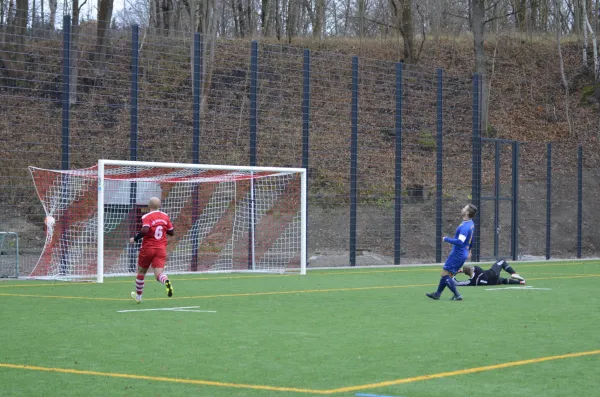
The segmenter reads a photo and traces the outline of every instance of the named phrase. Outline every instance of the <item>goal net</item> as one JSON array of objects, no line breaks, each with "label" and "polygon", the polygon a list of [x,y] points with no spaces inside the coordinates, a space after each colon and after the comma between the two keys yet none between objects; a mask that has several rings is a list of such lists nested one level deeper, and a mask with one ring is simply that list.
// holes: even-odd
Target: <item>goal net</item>
[{"label": "goal net", "polygon": [[306,171],[300,168],[248,167],[100,160],[96,167],[64,171],[29,167],[38,194],[46,214],[46,239],[42,253],[30,276],[71,279],[95,279],[101,283],[104,276],[123,275],[136,272],[138,253],[141,243],[129,244],[129,239],[141,229],[141,217],[148,212],[148,202],[151,197],[159,197],[162,203],[161,210],[170,216],[176,235],[168,238],[166,270],[170,273],[206,271],[256,271],[279,272],[294,270],[306,273]]}]

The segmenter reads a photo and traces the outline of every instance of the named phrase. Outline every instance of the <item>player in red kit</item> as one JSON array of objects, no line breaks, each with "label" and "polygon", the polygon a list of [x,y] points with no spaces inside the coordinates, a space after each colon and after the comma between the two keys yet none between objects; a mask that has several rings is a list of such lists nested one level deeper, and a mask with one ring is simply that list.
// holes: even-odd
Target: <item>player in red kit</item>
[{"label": "player in red kit", "polygon": [[173,296],[173,288],[168,276],[164,273],[164,269],[167,257],[167,239],[166,235],[174,236],[174,228],[168,215],[159,210],[161,204],[158,198],[154,197],[149,200],[149,205],[150,212],[142,217],[142,228],[138,234],[130,239],[131,245],[142,239],[142,244],[138,258],[138,265],[136,281],[136,291],[130,294],[136,301],[141,304],[144,285],[144,279],[149,267],[152,266],[157,281],[161,282],[165,287],[169,297]]}]

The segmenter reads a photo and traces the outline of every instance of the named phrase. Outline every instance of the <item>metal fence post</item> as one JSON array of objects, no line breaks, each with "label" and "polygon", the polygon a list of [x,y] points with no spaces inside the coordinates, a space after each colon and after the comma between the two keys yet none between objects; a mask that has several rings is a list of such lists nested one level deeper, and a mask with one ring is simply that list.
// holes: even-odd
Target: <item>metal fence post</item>
[{"label": "metal fence post", "polygon": [[193,39],[194,50],[193,53],[193,133],[192,156],[192,160],[194,164],[200,164],[200,119],[201,109],[202,71],[202,37],[200,33],[196,32]]},{"label": "metal fence post", "polygon": [[518,237],[519,229],[519,167],[520,149],[520,144],[518,141],[514,141],[512,145],[513,149],[512,152],[513,156],[512,161],[512,218],[511,244],[512,260],[516,261],[518,260],[519,246],[519,235]]},{"label": "metal fence post", "polygon": [[358,80],[358,57],[354,56],[352,59],[352,97],[351,120],[351,150],[350,179],[350,237],[349,241],[350,259],[350,266],[356,266],[356,240],[357,218],[357,179],[358,141]]},{"label": "metal fence post", "polygon": [[138,137],[138,76],[139,54],[139,27],[135,24],[131,26],[131,61],[130,59],[131,67],[131,77],[130,100],[130,160],[137,161]]},{"label": "metal fence post", "polygon": [[249,148],[250,166],[256,166],[256,153],[257,123],[257,96],[258,74],[258,41],[252,41],[251,45],[250,86],[250,135]]},{"label": "metal fence post", "polygon": [[401,261],[401,230],[402,208],[402,110],[403,80],[403,63],[396,63],[396,67],[395,114],[395,189],[394,244],[394,264],[399,265]]},{"label": "metal fence post", "polygon": [[495,150],[494,189],[494,256],[496,260],[499,259],[499,249],[500,227],[500,195],[501,191],[500,186],[500,160],[501,152],[500,141],[496,139],[495,144]]},{"label": "metal fence post", "polygon": [[[138,76],[139,54],[139,27],[135,24],[131,26],[131,44],[130,67],[131,78],[130,93],[130,161],[137,161],[138,141]],[[137,210],[137,183],[133,180],[130,184],[130,195],[129,199],[130,217],[130,235],[133,236],[138,228],[138,224],[140,215]],[[136,246],[130,244],[128,256],[128,268],[130,272],[135,272],[137,263],[137,251]]]},{"label": "metal fence post", "polygon": [[577,190],[578,194],[577,205],[577,258],[582,258],[582,213],[583,205],[582,201],[583,197],[583,155],[582,146],[578,146],[578,166],[577,170],[578,174],[578,181]]},{"label": "metal fence post", "polygon": [[547,186],[546,209],[546,259],[549,260],[551,256],[551,211],[552,177],[552,143],[547,143]]},{"label": "metal fence post", "polygon": [[70,142],[70,103],[69,99],[70,93],[70,58],[71,36],[71,20],[70,15],[63,15],[63,73],[62,77],[63,81],[62,102],[62,143],[61,150],[62,154],[61,169],[64,170],[68,170],[70,165],[70,150],[69,146]]},{"label": "metal fence post", "polygon": [[[302,168],[305,168],[307,172],[307,176],[309,175],[308,171],[309,165],[309,145],[310,123],[310,70],[311,66],[310,57],[310,50],[305,48],[303,58],[303,88],[302,111]],[[306,216],[308,219],[308,210]],[[305,237],[308,241],[308,236]],[[308,177],[307,179],[307,186],[308,184]],[[308,263],[308,256],[306,260]],[[308,209],[308,202],[307,207]]]},{"label": "metal fence post", "polygon": [[[258,75],[258,41],[252,41],[251,46],[250,71],[250,118],[249,155],[250,166],[256,166],[256,155],[257,149],[256,145],[257,139],[257,97]],[[254,269],[254,253],[255,231],[255,218],[256,213],[255,208],[254,180],[250,179],[250,212],[249,233],[248,256],[248,269]]]},{"label": "metal fence post", "polygon": [[[202,37],[199,32],[195,32],[193,39],[193,85],[193,128],[192,157],[192,161],[195,165],[200,163],[200,118],[201,110],[202,74],[202,54],[203,48],[202,41]],[[192,227],[195,228],[199,217],[199,187],[197,184],[194,188],[192,198],[193,205],[192,210]],[[191,270],[198,271],[198,240],[196,237],[193,241],[192,253]]]},{"label": "metal fence post", "polygon": [[310,120],[310,49],[304,49],[303,68],[303,90],[302,113],[302,122],[303,120],[302,129],[302,167],[308,170],[309,162],[309,142]]},{"label": "metal fence post", "polygon": [[437,87],[437,92],[436,111],[437,115],[436,120],[437,131],[436,148],[436,231],[435,235],[436,243],[436,263],[440,263],[442,260],[442,211],[443,185],[443,70],[438,68],[436,73]]},{"label": "metal fence post", "polygon": [[[62,131],[61,154],[61,170],[69,170],[70,166],[70,79],[71,75],[70,71],[71,59],[70,53],[71,43],[71,19],[69,15],[63,15],[63,70],[62,77],[63,81],[62,102]],[[67,262],[68,248],[61,245],[60,249],[60,260],[59,271],[61,275],[65,275],[68,270]],[[69,177],[66,173],[63,177],[61,187],[61,196],[65,195],[68,188],[69,181]],[[66,213],[65,220],[62,224],[60,232],[62,236],[66,231],[66,226],[69,222],[68,218],[70,214]]]},{"label": "metal fence post", "polygon": [[472,203],[479,209],[474,219],[475,227],[475,231],[474,242],[472,248],[472,260],[478,263],[480,256],[480,216],[481,210],[480,205],[481,187],[481,147],[480,124],[480,98],[479,93],[480,77],[476,72],[473,76],[473,94],[472,137]]}]

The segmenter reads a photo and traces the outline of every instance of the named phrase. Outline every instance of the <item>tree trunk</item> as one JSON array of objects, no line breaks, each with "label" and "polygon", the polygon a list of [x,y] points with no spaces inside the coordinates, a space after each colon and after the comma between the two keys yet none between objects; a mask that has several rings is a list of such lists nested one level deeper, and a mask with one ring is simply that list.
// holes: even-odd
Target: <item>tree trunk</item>
[{"label": "tree trunk", "polygon": [[[526,0],[513,0],[511,4],[515,15],[515,26],[517,30],[522,32],[525,31],[526,17],[526,7],[522,7],[524,2],[526,5]],[[479,0],[475,0],[476,2]]]},{"label": "tree trunk", "polygon": [[487,62],[484,45],[485,35],[485,0],[473,0],[473,6],[472,29],[474,41],[475,69],[476,73],[479,73],[483,80],[482,83],[483,91],[481,101],[482,112],[481,125],[484,131],[487,131],[489,116],[488,118],[489,100],[486,79],[486,71]]},{"label": "tree trunk", "polygon": [[572,136],[573,134],[571,126],[569,110],[569,102],[568,91],[569,87],[564,68],[564,61],[562,53],[561,44],[561,32],[562,28],[561,24],[560,1],[562,0],[555,0],[555,12],[556,34],[556,39],[557,47],[559,58],[559,69],[562,81],[563,89],[564,87],[565,107],[566,117],[568,125],[569,131],[569,135]]},{"label": "tree trunk", "polygon": [[288,5],[288,11],[287,15],[286,28],[288,39],[288,43],[290,44],[292,43],[292,39],[296,34],[296,30],[297,14],[298,14],[297,7],[298,3],[299,5],[299,0],[289,0]]},{"label": "tree trunk", "polygon": [[359,33],[359,37],[361,44],[361,50],[362,48],[362,42],[364,35],[364,24],[366,8],[366,0],[357,0],[358,10]]},{"label": "tree trunk", "polygon": [[313,34],[314,38],[319,38],[320,41],[323,36],[323,27],[325,15],[325,0],[316,0],[314,15]]},{"label": "tree trunk", "polygon": [[245,15],[244,8],[242,0],[237,0],[237,10],[238,14],[239,22],[240,37],[245,37],[246,35],[246,30]]},{"label": "tree trunk", "polygon": [[[587,53],[588,51],[588,32],[586,27],[584,23],[583,30],[583,34],[584,38],[582,54],[582,65],[584,69],[587,69],[588,65]],[[587,19],[587,0],[583,0],[582,3],[582,16],[586,21]]]},{"label": "tree trunk", "polygon": [[104,75],[107,66],[106,61],[106,57],[109,46],[109,26],[112,18],[113,2],[115,0],[99,0],[99,4],[97,20],[96,47],[95,51],[92,56],[92,59],[96,67],[96,71],[100,76]]},{"label": "tree trunk", "polygon": [[248,32],[250,36],[252,36],[254,32],[253,16],[253,12],[252,1],[254,0],[247,0],[246,8]]},{"label": "tree trunk", "polygon": [[580,0],[573,0],[573,13],[574,17],[573,22],[573,33],[579,36],[581,32],[581,7]]},{"label": "tree trunk", "polygon": [[36,19],[36,9],[37,5],[36,4],[36,0],[33,0],[32,3],[32,9],[31,26],[33,30],[35,30],[37,22]]},{"label": "tree trunk", "polygon": [[347,35],[347,31],[350,13],[351,5],[351,0],[347,0],[346,5],[344,23],[343,35]]},{"label": "tree trunk", "polygon": [[397,30],[401,33],[403,40],[403,54],[405,63],[414,63],[418,62],[418,55],[414,48],[414,29],[413,25],[411,0],[390,0],[390,4],[396,23]]},{"label": "tree trunk", "polygon": [[[584,31],[586,32],[586,38],[588,29],[591,36],[593,49],[594,65],[594,74],[595,80],[597,83],[600,79],[600,62],[598,52],[597,36],[593,29],[591,24],[589,20],[588,13],[584,12]],[[585,4],[584,6],[584,10],[585,12]],[[587,61],[586,64],[587,66]]]},{"label": "tree trunk", "polygon": [[542,32],[548,32],[549,7],[548,0],[541,0],[540,11],[540,28]]},{"label": "tree trunk", "polygon": [[79,33],[80,29],[79,22],[79,0],[72,0],[72,19],[71,34],[70,59],[69,99],[69,104],[72,105],[77,102],[77,93],[78,71],[77,65],[79,57],[78,45],[79,41]]},{"label": "tree trunk", "polygon": [[261,27],[262,35],[268,37],[270,34],[270,23],[271,17],[270,13],[271,9],[269,0],[261,0],[261,16],[260,14],[261,22]]},{"label": "tree trunk", "polygon": [[58,1],[56,0],[49,0],[49,6],[50,10],[49,23],[51,29],[54,30],[55,28],[56,18],[56,14],[58,5]]},{"label": "tree trunk", "polygon": [[531,32],[535,32],[538,31],[538,23],[539,1],[541,0],[530,0],[529,26]]},{"label": "tree trunk", "polygon": [[281,13],[280,0],[274,0],[275,4],[275,29],[277,40],[279,41],[281,40],[282,32],[282,20]]},{"label": "tree trunk", "polygon": [[24,69],[25,61],[24,53],[25,54],[24,44],[25,42],[25,36],[27,32],[27,26],[29,11],[28,7],[29,5],[28,0],[16,0],[16,13],[13,21],[14,27],[11,29],[14,34],[15,54],[16,68],[19,73]]},{"label": "tree trunk", "polygon": [[161,0],[152,0],[150,1],[154,1],[155,7],[155,27],[158,34],[162,34],[163,22],[163,16],[161,4]]}]

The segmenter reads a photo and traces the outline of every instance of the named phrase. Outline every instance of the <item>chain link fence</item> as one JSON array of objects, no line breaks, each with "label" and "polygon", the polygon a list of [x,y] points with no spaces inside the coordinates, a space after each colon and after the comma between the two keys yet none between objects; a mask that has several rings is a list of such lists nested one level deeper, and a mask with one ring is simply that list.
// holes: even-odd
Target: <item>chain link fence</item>
[{"label": "chain link fence", "polygon": [[[36,262],[45,241],[44,214],[26,167],[31,166],[54,169],[91,167],[99,158],[191,163],[194,159],[194,134],[199,132],[199,162],[209,164],[250,165],[254,157],[258,166],[309,166],[309,266],[375,265],[434,262],[443,260],[449,249],[438,237],[454,234],[463,205],[474,200],[473,194],[481,195],[480,228],[480,259],[502,256],[529,259],[552,257],[599,256],[600,234],[594,214],[600,213],[597,199],[600,171],[597,148],[585,147],[579,157],[577,144],[554,143],[549,171],[546,142],[509,142],[481,141],[480,153],[474,153],[481,131],[473,131],[480,112],[471,74],[453,75],[442,70],[323,51],[266,42],[251,43],[243,40],[218,39],[211,52],[202,47],[199,104],[194,103],[194,36],[164,37],[142,28],[113,31],[105,60],[98,58],[94,25],[84,23],[71,32],[38,29],[28,32],[21,45],[7,48],[10,60],[0,72],[0,231],[19,233],[21,274],[26,276]],[[473,185],[475,168],[481,166],[481,185]]]}]

